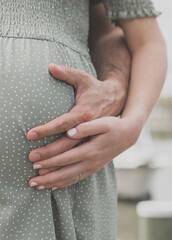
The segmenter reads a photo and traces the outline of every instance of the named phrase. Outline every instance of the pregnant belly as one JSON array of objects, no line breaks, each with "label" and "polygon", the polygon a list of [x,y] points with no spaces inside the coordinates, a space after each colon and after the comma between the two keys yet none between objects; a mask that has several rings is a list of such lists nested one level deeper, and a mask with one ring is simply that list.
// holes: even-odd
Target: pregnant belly
[{"label": "pregnant belly", "polygon": [[[83,57],[78,53],[66,47],[54,42],[44,40],[17,38],[8,38],[0,37],[1,52],[0,55],[0,115],[1,133],[6,126],[17,125],[25,135],[31,127],[32,128],[50,121],[71,110],[75,103],[74,87],[73,86],[53,77],[49,71],[48,68],[49,63],[53,62],[61,65],[65,65],[84,70],[93,75],[96,74],[91,62],[87,58]],[[42,143],[42,145],[48,143],[52,138],[47,136]],[[35,147],[40,146],[40,142],[36,145],[35,141]]]},{"label": "pregnant belly", "polygon": [[[53,62],[57,64],[69,66],[86,71],[96,77],[95,70],[89,58],[82,55],[74,51],[69,48],[54,42],[44,40],[20,38],[8,38],[0,37],[0,125],[0,182],[1,186],[10,185],[6,190],[10,196],[10,187],[17,188],[16,193],[22,192],[24,187],[27,192],[28,188],[28,181],[32,176],[39,174],[33,168],[31,163],[28,158],[29,152],[36,148],[44,146],[62,136],[64,133],[46,137],[36,141],[29,141],[26,137],[27,132],[32,128],[46,123],[54,119],[71,110],[75,104],[75,96],[73,86],[53,77],[48,69],[49,63]],[[0,203],[2,194],[6,198],[3,187],[0,193]],[[17,185],[14,179],[17,179]]]}]

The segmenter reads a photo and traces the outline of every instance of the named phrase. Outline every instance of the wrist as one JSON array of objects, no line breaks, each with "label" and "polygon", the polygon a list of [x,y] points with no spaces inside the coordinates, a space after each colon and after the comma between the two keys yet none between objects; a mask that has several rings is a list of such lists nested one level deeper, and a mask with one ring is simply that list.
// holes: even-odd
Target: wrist
[{"label": "wrist", "polygon": [[112,96],[114,100],[114,105],[113,114],[114,112],[113,116],[117,116],[122,113],[122,112],[124,108],[127,97],[127,85],[122,83],[124,82],[122,81],[121,80],[121,79],[117,77],[112,77],[114,78],[109,78],[105,80],[102,81],[102,82],[104,86],[107,90],[110,98],[110,96]]},{"label": "wrist", "polygon": [[139,136],[141,132],[145,122],[144,119],[145,118],[141,115],[137,114],[133,114],[129,116],[125,115],[125,117],[122,113],[121,119],[127,122],[127,125],[130,130],[131,135],[137,139]]}]

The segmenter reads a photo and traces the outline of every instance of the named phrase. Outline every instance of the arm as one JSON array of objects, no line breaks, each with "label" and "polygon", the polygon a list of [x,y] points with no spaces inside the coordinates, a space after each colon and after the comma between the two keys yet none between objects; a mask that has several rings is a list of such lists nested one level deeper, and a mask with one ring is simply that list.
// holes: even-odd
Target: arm
[{"label": "arm", "polygon": [[81,123],[67,132],[67,136],[75,141],[89,136],[89,141],[60,154],[55,158],[50,158],[47,160],[38,162],[44,170],[49,167],[62,166],[59,170],[47,174],[45,178],[41,176],[34,178],[30,181],[37,181],[39,185],[45,185],[47,188],[68,186],[76,182],[80,173],[82,173],[82,177],[83,179],[100,170],[116,156],[127,149],[134,144],[137,140],[144,124],[160,94],[165,79],[167,64],[166,49],[164,41],[156,21],[154,17],[131,20],[120,20],[120,23],[124,31],[128,45],[132,54],[132,64],[131,81],[127,101],[121,119],[114,116],[104,117]]},{"label": "arm", "polygon": [[90,29],[88,42],[89,44],[91,58],[97,73],[98,79],[102,80],[109,88],[114,97],[115,105],[116,106],[114,114],[115,115],[119,114],[122,110],[124,106],[127,95],[127,91],[129,82],[130,70],[131,57],[126,44],[123,32],[120,28],[115,26],[109,19],[105,19],[105,9],[102,3],[92,4],[90,10]]},{"label": "arm", "polygon": [[[90,54],[98,74],[99,79],[105,81],[100,81],[82,71],[68,67],[63,68],[64,71],[59,70],[50,64],[49,69],[53,76],[58,79],[73,84],[76,89],[76,104],[69,113],[67,113],[43,125],[31,129],[27,134],[27,138],[30,140],[37,140],[43,137],[64,132],[80,123],[104,116],[117,115],[122,110],[126,97],[127,90],[130,72],[130,56],[125,43],[122,31],[114,26],[109,20],[107,21],[104,16],[104,6],[102,9],[102,4],[96,4],[90,8],[91,21],[89,37]],[[46,160],[52,158],[56,158],[61,154],[67,152],[74,147],[77,149],[77,145],[89,139],[85,138],[77,140],[69,138],[64,134],[60,139],[43,147],[34,150],[29,153],[29,158],[31,162],[37,161],[34,156],[35,153],[40,155],[40,160]],[[57,166],[47,165],[47,169],[40,169],[38,174],[42,175],[60,168]],[[30,135],[34,131],[39,136],[35,138]],[[100,32],[99,23],[103,26]],[[89,140],[87,145],[91,145]],[[78,151],[81,156],[83,154]]]},{"label": "arm", "polygon": [[[90,11],[90,29],[88,42],[89,42],[91,58],[98,74],[98,78],[103,81],[97,81],[97,79],[83,71],[78,70],[67,66],[61,66],[64,68],[60,69],[50,63],[49,70],[54,77],[60,80],[65,81],[70,84],[73,84],[76,90],[76,104],[69,113],[64,114],[58,118],[51,121],[44,125],[36,127],[27,133],[28,140],[36,140],[51,135],[64,132],[82,122],[89,121],[104,116],[116,116],[122,111],[126,98],[130,72],[130,55],[125,43],[122,31],[113,25],[110,20],[105,19],[105,10],[102,3],[98,4],[92,5]],[[33,139],[30,134],[33,130],[37,133],[38,137]],[[102,29],[98,28],[101,23]]]},{"label": "arm", "polygon": [[123,120],[125,118],[131,119],[137,130],[140,132],[151,111],[159,96],[165,79],[167,67],[167,63],[166,48],[163,38],[155,18],[141,18],[143,19],[127,20],[121,20],[120,23],[124,31],[127,41],[129,47],[132,54],[132,63],[131,80],[128,97],[125,109],[122,115]]},{"label": "arm", "polygon": [[159,96],[165,80],[167,65],[166,47],[161,33],[155,18],[143,18],[132,20],[120,20],[120,24],[124,30],[126,40],[132,55],[132,64],[131,79],[127,101],[124,110],[120,119],[113,117],[104,117],[80,124],[74,129],[67,132],[68,136],[73,139],[80,139],[89,135],[92,143],[92,148],[88,150],[88,143],[82,144],[78,150],[83,152],[82,164],[79,164],[80,159],[78,157],[78,162],[77,161],[77,153],[74,149],[62,156],[61,157],[65,159],[67,158],[75,163],[76,161],[78,165],[78,167],[72,176],[77,176],[81,171],[83,178],[84,178],[98,171],[115,157],[133,145],[137,141],[144,124],[148,117]]}]

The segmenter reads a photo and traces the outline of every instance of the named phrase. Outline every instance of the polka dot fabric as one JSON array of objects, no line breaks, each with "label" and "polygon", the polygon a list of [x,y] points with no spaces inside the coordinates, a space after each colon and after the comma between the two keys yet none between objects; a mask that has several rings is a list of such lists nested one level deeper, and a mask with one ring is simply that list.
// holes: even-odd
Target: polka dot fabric
[{"label": "polka dot fabric", "polygon": [[[105,166],[102,170],[69,187],[54,190],[48,189],[38,190],[31,188],[28,184],[29,179],[38,175],[38,172],[32,168],[32,164],[28,158],[29,152],[36,148],[44,146],[52,142],[61,137],[64,133],[51,136],[45,137],[37,141],[29,141],[26,137],[27,132],[32,128],[46,123],[71,110],[75,103],[75,96],[73,86],[53,77],[48,70],[49,63],[53,62],[57,64],[70,66],[87,72],[97,78],[96,72],[92,64],[90,56],[86,45],[78,44],[79,39],[72,44],[70,34],[64,43],[61,38],[53,38],[52,32],[57,26],[53,24],[48,33],[44,34],[44,28],[39,25],[46,18],[51,20],[53,11],[50,10],[56,9],[55,13],[63,11],[63,1],[26,0],[10,0],[4,1],[0,0],[0,15],[2,20],[0,24],[0,240],[116,240],[116,204],[117,200],[115,170],[112,161]],[[73,26],[70,31],[77,32],[77,37],[84,24],[88,25],[88,12],[84,13],[85,5],[89,3],[84,0],[79,1],[71,0],[74,5],[75,11],[80,7],[81,15],[85,16],[81,22],[72,22],[68,21],[69,25],[77,23],[79,26]],[[35,25],[30,25],[28,20],[37,13],[36,8],[40,9]],[[63,22],[67,20],[65,14],[63,18],[59,18],[61,22],[61,27],[59,31],[63,30]],[[11,11],[11,14],[2,14],[3,10],[7,13]],[[67,10],[70,12],[71,1]],[[26,15],[26,18],[21,18],[22,14]],[[76,20],[74,14],[72,19]],[[19,18],[22,22],[17,22]],[[26,19],[29,24],[25,24]],[[72,16],[69,14],[68,19]]]}]

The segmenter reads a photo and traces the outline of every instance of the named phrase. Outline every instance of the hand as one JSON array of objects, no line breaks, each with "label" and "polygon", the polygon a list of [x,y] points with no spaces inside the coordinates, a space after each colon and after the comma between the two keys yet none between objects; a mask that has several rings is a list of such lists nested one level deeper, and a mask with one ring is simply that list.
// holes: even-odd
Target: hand
[{"label": "hand", "polygon": [[[65,135],[63,135],[63,136],[55,141],[37,149],[33,150],[29,155],[29,157],[32,162],[36,162],[38,160],[44,160],[48,159],[48,158],[56,156],[60,154],[61,153],[65,152],[74,147],[75,147],[84,142],[87,141],[87,138],[79,139],[71,139]],[[51,171],[53,171],[61,167],[54,167],[56,168],[51,167],[53,168],[44,169],[40,169],[39,171],[39,175],[43,175]],[[38,156],[40,156],[40,158],[38,159]]]},{"label": "hand", "polygon": [[[66,131],[82,122],[88,121],[102,116],[111,115],[115,115],[119,110],[120,102],[119,104],[119,100],[115,97],[120,95],[115,93],[116,89],[120,91],[116,86],[111,80],[107,80],[103,82],[98,80],[84,71],[82,71],[69,67],[65,66],[61,66],[64,70],[57,69],[54,64],[50,64],[49,69],[53,76],[63,81],[73,84],[76,90],[76,104],[70,112],[65,114],[43,125],[34,128],[30,130],[27,134],[28,140],[37,140],[33,136],[36,134],[31,135],[34,131],[37,135],[37,139],[43,138],[43,137],[55,134]],[[45,146],[34,150],[30,152],[29,157],[30,160],[35,160],[40,154],[40,160],[42,160],[55,156],[72,148],[78,144],[87,140],[85,139],[79,139],[75,141],[64,136],[62,139],[58,140]],[[45,174],[49,171],[55,170],[57,168],[53,168],[49,169],[46,169],[39,171],[40,175]]]},{"label": "hand", "polygon": [[66,66],[58,66],[54,64],[50,64],[49,67],[50,72],[52,73],[54,77],[73,85],[76,91],[76,104],[70,112],[66,113],[59,117],[41,126],[35,127],[28,131],[27,136],[28,140],[37,140],[44,137],[64,132],[79,124],[83,122],[88,121],[104,116],[112,116],[116,114],[116,110],[119,104],[116,98],[115,91],[116,91],[115,86],[111,80],[101,81],[90,75],[87,72],[79,70]]},{"label": "hand", "polygon": [[[69,186],[75,183],[79,180],[79,174],[82,173],[82,179],[83,179],[96,172],[102,169],[104,165],[110,161],[116,156],[131,146],[135,143],[140,133],[140,130],[137,126],[137,121],[127,118],[121,119],[114,117],[104,117],[79,124],[76,128],[71,130],[67,132],[67,136],[73,140],[77,140],[85,138],[90,136],[89,142],[85,142],[81,144],[77,147],[69,150],[58,155],[41,161],[34,162],[34,166],[39,165],[42,169],[53,168],[59,168],[43,176],[37,176],[29,180],[29,186],[33,182],[37,183],[36,189],[43,188],[42,185],[46,188],[61,188]],[[70,136],[72,132],[77,134]]]}]

